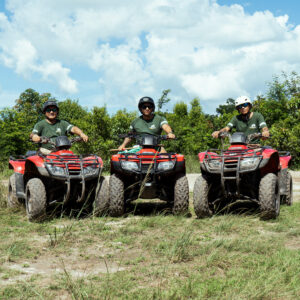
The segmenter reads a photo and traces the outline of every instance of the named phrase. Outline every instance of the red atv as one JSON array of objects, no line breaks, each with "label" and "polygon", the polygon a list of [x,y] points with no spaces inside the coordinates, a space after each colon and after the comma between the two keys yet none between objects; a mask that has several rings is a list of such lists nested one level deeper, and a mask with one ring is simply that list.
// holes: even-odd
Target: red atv
[{"label": "red atv", "polygon": [[223,150],[212,149],[199,153],[200,166],[202,175],[197,178],[194,188],[194,208],[196,215],[200,218],[212,216],[215,212],[224,210],[238,202],[249,201],[258,204],[261,214],[261,219],[268,219],[275,218],[279,215],[280,207],[280,202],[292,205],[292,179],[288,170],[288,166],[291,160],[290,154],[286,152],[280,152],[268,146],[262,146],[254,144],[249,144],[251,140],[261,138],[261,134],[253,134],[246,137],[243,133],[237,132],[231,135],[227,133],[221,133],[222,144],[223,146],[223,138],[229,135],[231,144],[227,150]]},{"label": "red atv", "polygon": [[107,181],[101,174],[103,166],[102,159],[95,155],[76,155],[69,149],[74,142],[81,141],[81,138],[77,137],[70,140],[65,136],[61,136],[56,138],[55,142],[49,142],[55,146],[55,150],[48,155],[44,155],[37,151],[30,151],[24,156],[16,158],[10,156],[9,165],[9,169],[14,169],[14,173],[9,180],[8,207],[12,208],[18,206],[22,203],[25,203],[27,215],[30,221],[38,220],[41,221],[46,217],[46,212],[50,210],[56,211],[52,208],[58,204],[64,208],[81,209],[89,207],[93,205],[95,214],[101,214],[108,210],[108,185]]},{"label": "red atv", "polygon": [[128,137],[135,138],[140,146],[135,153],[121,153],[111,156],[111,175],[109,184],[110,200],[110,216],[120,216],[125,213],[126,205],[129,202],[140,198],[147,199],[157,198],[166,201],[172,205],[172,210],[174,214],[187,214],[189,203],[189,190],[185,166],[185,159],[183,155],[174,153],[160,153],[161,146],[160,142],[167,139],[167,136],[161,136],[128,134],[129,135],[120,135],[121,138]]}]

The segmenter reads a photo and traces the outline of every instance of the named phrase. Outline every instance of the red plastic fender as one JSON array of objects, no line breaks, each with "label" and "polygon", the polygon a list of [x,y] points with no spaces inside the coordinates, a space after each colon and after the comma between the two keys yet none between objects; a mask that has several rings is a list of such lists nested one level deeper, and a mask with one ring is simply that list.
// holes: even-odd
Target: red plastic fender
[{"label": "red plastic fender", "polygon": [[290,160],[291,160],[291,156],[282,156],[281,158],[280,156],[280,161],[281,169],[285,169],[288,168]]},{"label": "red plastic fender", "polygon": [[14,172],[22,174],[24,174],[25,168],[25,160],[15,160],[17,161],[10,160],[9,163],[9,167],[10,169],[14,169]]},{"label": "red plastic fender", "polygon": [[184,161],[185,160],[184,155],[180,154],[176,154],[177,161],[180,162]]},{"label": "red plastic fender", "polygon": [[272,154],[278,152],[277,150],[273,149],[264,149],[263,153],[262,151],[263,159],[265,159],[270,158]]},{"label": "red plastic fender", "polygon": [[112,161],[118,162],[120,157],[122,156],[119,154],[114,154],[116,155],[112,155],[111,160]]},{"label": "red plastic fender", "polygon": [[200,152],[202,153],[198,153],[198,157],[200,162],[202,163],[205,157],[206,153],[207,152]]},{"label": "red plastic fender", "polygon": [[202,153],[198,153],[198,156],[200,163],[204,163],[203,162],[207,155],[210,155],[211,158],[216,158],[216,159],[220,158],[220,155],[216,154],[218,153],[210,152],[200,152]]},{"label": "red plastic fender", "polygon": [[41,156],[35,155],[36,156],[31,156],[26,159],[26,161],[30,161],[31,162],[37,167],[45,167],[44,164],[44,160]]}]

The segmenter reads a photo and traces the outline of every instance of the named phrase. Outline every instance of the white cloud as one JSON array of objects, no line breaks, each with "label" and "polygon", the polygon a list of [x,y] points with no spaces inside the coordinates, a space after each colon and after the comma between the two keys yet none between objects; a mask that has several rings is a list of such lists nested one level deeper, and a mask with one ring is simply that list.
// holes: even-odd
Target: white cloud
[{"label": "white cloud", "polygon": [[153,0],[127,0],[96,1],[88,0],[27,0],[6,0],[6,7],[11,13],[10,18],[0,12],[0,62],[26,78],[36,74],[40,76],[41,80],[55,84],[61,91],[72,94],[78,93],[85,75],[75,73],[78,68],[89,69],[98,85],[92,93],[101,102],[113,107],[124,107],[134,105],[139,97],[145,95],[159,97],[163,89],[171,88],[173,98],[189,100],[193,97],[199,96],[206,108],[211,110],[227,98],[245,94],[254,96],[259,92],[265,90],[266,81],[270,81],[273,75],[285,71],[298,70],[300,66],[300,26],[293,27],[289,24],[287,15],[275,17],[270,11],[259,11],[251,15],[246,13],[241,5],[222,6],[215,0]]}]

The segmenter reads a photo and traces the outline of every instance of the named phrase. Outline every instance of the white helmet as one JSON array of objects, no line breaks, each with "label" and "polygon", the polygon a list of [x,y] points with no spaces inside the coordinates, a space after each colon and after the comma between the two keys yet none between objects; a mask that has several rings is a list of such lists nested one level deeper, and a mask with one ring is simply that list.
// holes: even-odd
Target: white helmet
[{"label": "white helmet", "polygon": [[238,97],[235,101],[235,107],[236,107],[240,105],[246,103],[250,103],[248,104],[252,105],[252,103],[249,97],[245,96],[242,96]]}]

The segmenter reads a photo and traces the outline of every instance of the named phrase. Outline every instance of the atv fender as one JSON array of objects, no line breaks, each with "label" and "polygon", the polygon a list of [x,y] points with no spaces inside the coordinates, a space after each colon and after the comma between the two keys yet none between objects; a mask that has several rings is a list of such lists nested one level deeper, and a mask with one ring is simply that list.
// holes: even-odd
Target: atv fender
[{"label": "atv fender", "polygon": [[[41,166],[40,162],[35,160],[27,159],[25,165],[25,175],[29,173],[37,175],[40,175],[44,176],[49,177],[49,174],[44,165],[44,162],[42,166]],[[36,163],[37,161],[37,165]]]},{"label": "atv fender", "polygon": [[25,160],[10,160],[9,165],[9,169],[13,169],[15,173],[17,173],[24,174],[25,164]]},{"label": "atv fender", "polygon": [[37,167],[41,167],[45,168],[44,163],[44,159],[40,156],[36,155],[34,156],[28,157],[26,160],[26,164],[27,166],[27,162],[31,162]]},{"label": "atv fender", "polygon": [[280,161],[281,169],[287,169],[289,166],[291,161],[291,157],[290,155],[288,156],[282,156],[280,157]]},{"label": "atv fender", "polygon": [[259,166],[261,174],[261,178],[262,177],[268,173],[278,173],[280,169],[279,155],[277,151],[272,149],[266,149],[273,153],[266,153],[268,154],[263,153],[263,158]]}]

